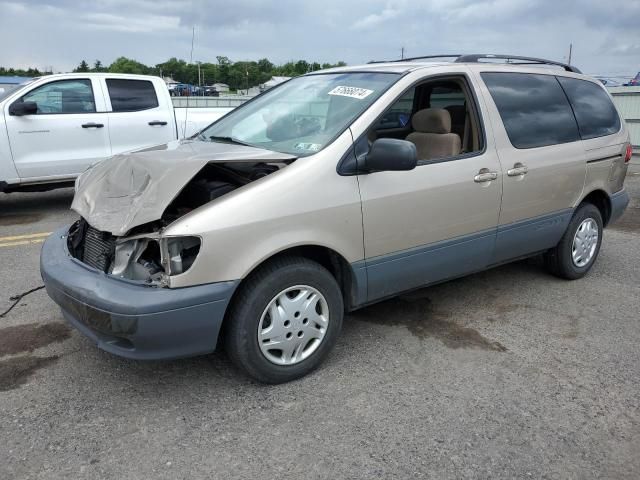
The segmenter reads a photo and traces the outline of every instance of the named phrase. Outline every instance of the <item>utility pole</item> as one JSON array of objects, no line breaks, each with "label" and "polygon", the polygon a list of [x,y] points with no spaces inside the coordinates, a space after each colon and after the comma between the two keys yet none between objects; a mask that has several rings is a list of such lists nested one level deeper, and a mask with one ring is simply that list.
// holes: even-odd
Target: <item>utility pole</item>
[{"label": "utility pole", "polygon": [[569,48],[568,65],[571,65],[572,55],[572,44],[571,42]]},{"label": "utility pole", "polygon": [[401,47],[401,59],[404,59],[404,52],[405,48],[403,47]]},{"label": "utility pole", "polygon": [[191,45],[190,60],[189,64],[193,63],[193,54],[194,46],[195,28],[195,24],[192,28],[192,40]]}]

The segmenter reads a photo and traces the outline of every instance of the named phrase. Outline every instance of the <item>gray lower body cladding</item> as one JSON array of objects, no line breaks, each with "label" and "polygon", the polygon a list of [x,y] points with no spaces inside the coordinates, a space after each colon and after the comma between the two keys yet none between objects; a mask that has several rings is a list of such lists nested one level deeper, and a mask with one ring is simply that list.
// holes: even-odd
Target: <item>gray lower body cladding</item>
[{"label": "gray lower body cladding", "polygon": [[44,243],[41,256],[41,272],[48,294],[61,308],[66,320],[105,351],[127,358],[153,360],[185,357],[208,353],[214,350],[227,306],[239,282],[222,282],[177,289],[151,287],[140,283],[117,279],[82,263],[69,254],[66,239],[67,227],[53,233]]},{"label": "gray lower body cladding", "polygon": [[611,212],[608,224],[612,223],[619,219],[623,214],[627,207],[630,201],[629,193],[624,189],[618,192],[617,192],[609,197],[610,201],[611,208]]}]

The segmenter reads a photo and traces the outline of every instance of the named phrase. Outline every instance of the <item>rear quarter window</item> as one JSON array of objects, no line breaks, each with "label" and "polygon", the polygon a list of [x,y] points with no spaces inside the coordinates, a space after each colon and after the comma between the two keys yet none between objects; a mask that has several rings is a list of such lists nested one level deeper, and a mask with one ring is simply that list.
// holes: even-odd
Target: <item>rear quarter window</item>
[{"label": "rear quarter window", "polygon": [[587,139],[609,135],[616,133],[620,130],[621,125],[619,116],[611,100],[605,91],[599,86],[589,81],[558,76],[558,80],[566,93],[573,108],[578,125],[580,134],[582,139]]},{"label": "rear quarter window", "polygon": [[539,147],[571,142],[579,140],[578,126],[568,100],[555,76],[538,74],[497,72],[485,72],[480,74],[496,105],[509,138],[513,146],[520,149]]},{"label": "rear quarter window", "polygon": [[159,105],[154,86],[152,82],[144,80],[112,79],[107,79],[106,81],[113,112],[128,112],[146,110],[158,107]]}]

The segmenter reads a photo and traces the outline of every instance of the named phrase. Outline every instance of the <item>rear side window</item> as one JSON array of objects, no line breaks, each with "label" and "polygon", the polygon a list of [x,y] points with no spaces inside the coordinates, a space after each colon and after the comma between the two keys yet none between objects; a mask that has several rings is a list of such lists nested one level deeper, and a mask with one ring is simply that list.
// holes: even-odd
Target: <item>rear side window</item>
[{"label": "rear side window", "polygon": [[151,81],[139,80],[111,79],[107,79],[106,81],[113,112],[128,112],[145,110],[155,108],[159,105],[154,86]]},{"label": "rear side window", "polygon": [[604,136],[616,133],[620,130],[620,120],[617,112],[610,98],[602,88],[591,82],[583,80],[564,77],[558,77],[558,80],[564,89],[573,108],[582,139],[587,139]]},{"label": "rear side window", "polygon": [[481,75],[490,92],[499,112],[510,140],[514,147],[521,149],[538,147],[571,142],[579,140],[578,128],[570,105],[562,88],[554,76],[536,74],[492,72],[485,72]]}]

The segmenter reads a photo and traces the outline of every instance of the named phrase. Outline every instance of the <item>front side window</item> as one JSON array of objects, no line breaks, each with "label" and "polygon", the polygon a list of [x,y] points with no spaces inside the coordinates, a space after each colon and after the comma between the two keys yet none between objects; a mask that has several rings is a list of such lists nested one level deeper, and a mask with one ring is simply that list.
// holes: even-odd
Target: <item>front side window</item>
[{"label": "front side window", "polygon": [[[464,76],[452,76],[452,77],[427,80],[409,89],[394,102],[368,130],[363,137],[364,143],[358,142],[356,148],[358,152],[366,150],[372,142],[382,138],[404,139],[415,144],[418,160],[424,162],[447,161],[463,155],[480,153],[483,149],[483,136],[479,118],[477,114],[478,110],[467,81]],[[407,112],[407,118],[402,128],[384,128],[385,121],[398,111]]]},{"label": "front side window", "polygon": [[578,128],[571,107],[563,90],[555,76],[539,74],[496,72],[485,72],[481,75],[496,105],[512,145],[520,149],[546,146],[571,142],[579,140]]},{"label": "front side window", "polygon": [[200,133],[197,138],[204,141],[235,142],[303,157],[319,152],[341,133],[385,91],[401,77],[397,74],[377,73],[336,73],[311,75],[295,78],[268,91],[226,115]]},{"label": "front side window", "polygon": [[574,78],[558,77],[559,81],[566,93],[573,108],[582,140],[613,134],[619,131],[621,126],[619,116],[610,98],[602,88],[591,82]]},{"label": "front side window", "polygon": [[404,128],[408,127],[413,111],[415,91],[415,88],[412,88],[403,95],[388,109],[380,120],[376,128],[379,129],[389,129]]},{"label": "front side window", "polygon": [[152,82],[143,80],[107,79],[106,82],[113,112],[127,112],[147,110],[158,107],[159,105],[154,86]]},{"label": "front side window", "polygon": [[27,102],[36,102],[38,109],[36,114],[64,114],[93,113],[96,111],[94,98],[90,80],[80,79],[82,80],[64,80],[51,82],[36,88],[23,96],[20,101]]},{"label": "front side window", "polygon": [[455,87],[437,86],[432,89],[430,96],[430,108],[446,108],[452,106],[464,106],[466,101],[465,96],[460,87]]}]

